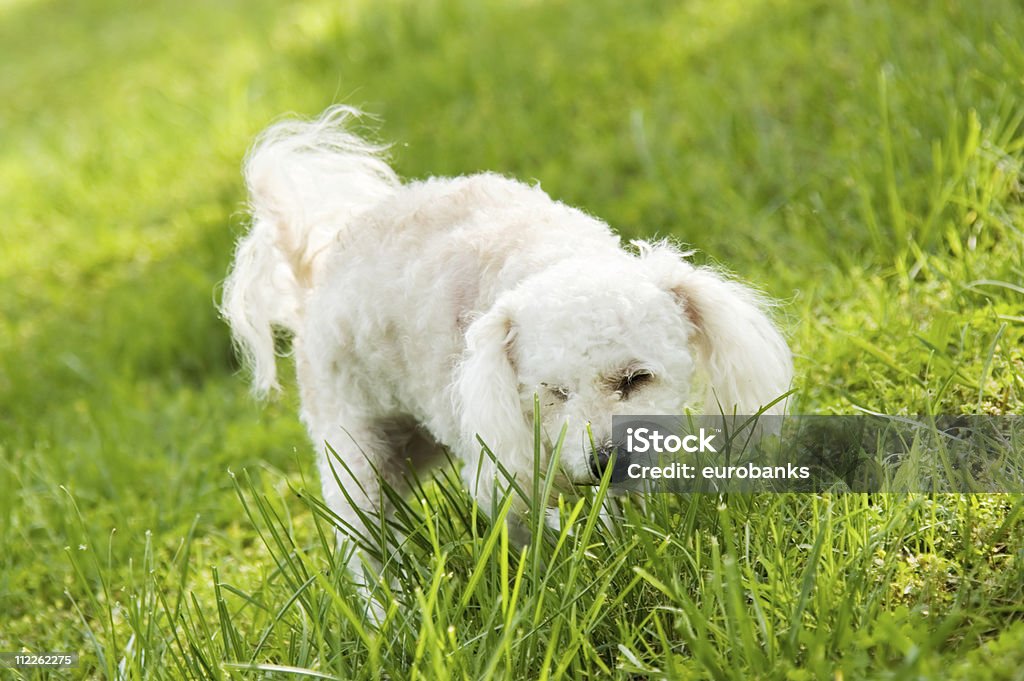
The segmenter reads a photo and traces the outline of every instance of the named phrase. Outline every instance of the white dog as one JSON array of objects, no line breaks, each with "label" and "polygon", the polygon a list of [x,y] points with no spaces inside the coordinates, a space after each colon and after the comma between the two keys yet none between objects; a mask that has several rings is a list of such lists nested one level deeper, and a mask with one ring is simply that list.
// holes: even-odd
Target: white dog
[{"label": "white dog", "polygon": [[[498,466],[482,453],[481,440],[524,489],[531,489],[534,466],[534,399],[539,394],[543,433],[553,441],[567,423],[568,435],[561,457],[562,473],[570,482],[593,484],[610,454],[612,414],[676,414],[687,408],[752,414],[787,391],[792,375],[790,351],[753,291],[706,268],[694,267],[670,244],[637,242],[628,250],[603,222],[552,199],[539,188],[489,173],[402,184],[376,147],[345,129],[357,110],[335,106],[314,122],[284,122],[266,130],[249,154],[245,168],[253,218],[250,232],[240,241],[221,308],[254,372],[255,389],[261,394],[275,387],[275,327],[291,333],[304,422],[318,449],[325,501],[346,523],[360,527],[349,500],[370,511],[380,504],[379,475],[399,487],[407,460],[418,468],[437,460],[442,447],[450,448],[464,463],[465,481],[488,512]],[[332,466],[324,444],[338,451],[346,466]]]}]

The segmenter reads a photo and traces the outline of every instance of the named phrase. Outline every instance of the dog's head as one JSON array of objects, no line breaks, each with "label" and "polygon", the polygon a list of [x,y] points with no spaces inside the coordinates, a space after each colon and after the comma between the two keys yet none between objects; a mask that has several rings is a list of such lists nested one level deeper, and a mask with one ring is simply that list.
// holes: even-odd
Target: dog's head
[{"label": "dog's head", "polygon": [[[710,270],[692,267],[671,245],[636,242],[639,254],[568,262],[543,271],[499,298],[492,309],[472,323],[467,332],[467,352],[456,387],[462,415],[463,437],[480,437],[512,474],[532,471],[534,395],[539,397],[546,449],[568,427],[560,465],[573,483],[595,482],[614,448],[611,436],[613,415],[678,414],[687,409],[752,414],[787,392],[792,374],[790,351],[754,292]],[[781,413],[781,403],[767,411]]]}]

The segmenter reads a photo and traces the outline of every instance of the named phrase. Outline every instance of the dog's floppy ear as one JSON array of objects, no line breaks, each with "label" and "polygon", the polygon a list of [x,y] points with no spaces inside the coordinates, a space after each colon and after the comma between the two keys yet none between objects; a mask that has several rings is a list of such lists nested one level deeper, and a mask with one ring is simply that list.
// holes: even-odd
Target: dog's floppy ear
[{"label": "dog's floppy ear", "polygon": [[[684,254],[665,242],[654,244],[634,242],[656,280],[676,297],[693,328],[693,336],[699,357],[699,370],[704,372],[707,387],[703,408],[707,413],[718,413],[719,407],[727,413],[753,414],[788,391],[792,378],[792,357],[786,342],[766,313],[767,302],[754,291],[743,285],[727,279],[712,269],[695,267],[684,260]],[[780,401],[765,413],[781,414],[786,408]]]},{"label": "dog's floppy ear", "polygon": [[[478,436],[498,459],[508,464],[509,473],[516,474],[515,465],[520,462],[532,463],[532,430],[525,416],[520,397],[519,382],[513,358],[517,330],[508,306],[499,302],[488,312],[469,325],[466,335],[467,349],[456,379],[455,394],[461,416],[461,430],[464,445],[479,454]],[[485,458],[483,472],[493,472],[493,468]],[[481,474],[478,483],[489,484]]]}]

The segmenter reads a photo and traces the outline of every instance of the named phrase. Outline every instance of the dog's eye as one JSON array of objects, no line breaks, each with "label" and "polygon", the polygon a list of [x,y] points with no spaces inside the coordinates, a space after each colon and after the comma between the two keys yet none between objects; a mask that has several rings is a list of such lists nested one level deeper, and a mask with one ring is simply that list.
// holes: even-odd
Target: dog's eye
[{"label": "dog's eye", "polygon": [[621,395],[622,399],[627,399],[631,393],[651,382],[654,377],[650,372],[644,371],[638,371],[628,375],[621,379],[615,390]]},{"label": "dog's eye", "polygon": [[561,402],[566,402],[570,396],[570,390],[564,386],[554,386],[547,384],[542,384],[554,398]]}]

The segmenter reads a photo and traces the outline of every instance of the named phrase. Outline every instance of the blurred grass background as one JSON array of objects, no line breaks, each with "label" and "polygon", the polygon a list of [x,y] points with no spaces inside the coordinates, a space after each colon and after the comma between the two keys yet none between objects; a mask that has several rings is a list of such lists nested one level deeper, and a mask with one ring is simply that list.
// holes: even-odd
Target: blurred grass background
[{"label": "blurred grass background", "polygon": [[[287,111],[312,116],[334,101],[357,105],[379,117],[379,138],[393,142],[394,165],[407,178],[492,170],[539,181],[551,195],[605,219],[625,236],[673,235],[784,301],[780,312],[796,355],[802,412],[1017,413],[1024,411],[1024,141],[1024,10],[1017,1],[736,0],[543,2],[539,1],[155,2],[18,0],[0,4],[0,435],[0,648],[93,650],[87,631],[129,598],[143,556],[187,566],[165,578],[207,605],[214,603],[207,566],[241,589],[265,586],[271,568],[233,491],[227,469],[264,471],[279,485],[313,478],[310,449],[295,416],[294,391],[269,406],[252,402],[214,307],[235,239],[244,227],[241,158],[255,134]],[[1024,564],[1016,501],[1002,499],[949,561],[999,545],[1000,570],[975,608],[991,625],[920,645],[933,670],[984,644],[1021,617],[1004,599]],[[921,560],[903,565],[908,589],[921,574]],[[882,611],[903,625],[914,617],[882,602]],[[75,571],[82,552],[96,553],[92,571]],[[809,651],[839,665],[841,648]],[[873,676],[895,663],[882,655]],[[92,603],[101,583],[112,590]]]}]

